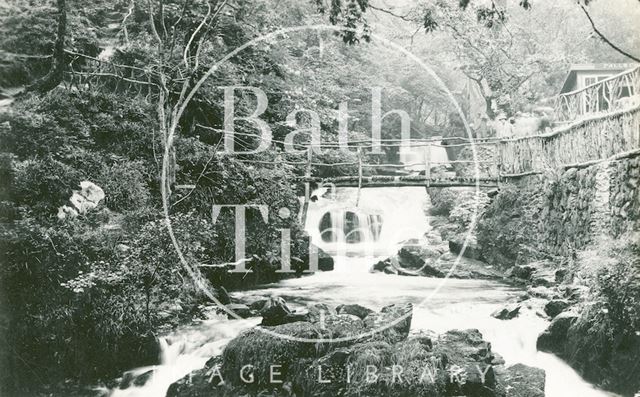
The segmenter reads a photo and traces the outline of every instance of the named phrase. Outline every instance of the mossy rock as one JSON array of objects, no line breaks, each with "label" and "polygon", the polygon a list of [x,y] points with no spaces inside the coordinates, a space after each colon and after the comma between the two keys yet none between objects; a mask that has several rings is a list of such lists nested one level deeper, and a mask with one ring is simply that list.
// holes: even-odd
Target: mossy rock
[{"label": "mossy rock", "polygon": [[[319,357],[329,349],[329,343],[304,342],[287,339],[286,336],[314,340],[327,338],[331,336],[330,332],[308,322],[296,322],[272,327],[266,327],[266,329],[279,335],[272,335],[259,328],[251,329],[242,333],[228,344],[223,353],[223,377],[228,384],[245,386],[249,389],[257,390],[266,387],[273,386],[270,381],[271,366],[277,366],[278,380],[284,380],[288,378],[292,365],[302,359]],[[242,380],[240,376],[242,368],[248,365],[253,366],[243,371],[245,379],[254,378],[254,382],[249,384]]]},{"label": "mossy rock", "polygon": [[[359,343],[347,348],[336,350],[315,361],[302,372],[296,380],[294,389],[299,396],[407,396],[443,396],[446,388],[446,374],[443,363],[428,347],[424,340],[416,338],[404,341],[393,345],[383,341],[372,341]],[[394,374],[394,364],[397,370]]]}]

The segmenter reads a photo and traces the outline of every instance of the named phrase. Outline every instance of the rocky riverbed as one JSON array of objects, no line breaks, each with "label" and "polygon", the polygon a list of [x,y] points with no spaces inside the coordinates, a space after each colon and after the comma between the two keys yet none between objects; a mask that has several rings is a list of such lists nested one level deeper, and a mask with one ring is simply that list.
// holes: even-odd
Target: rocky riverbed
[{"label": "rocky riverbed", "polygon": [[504,367],[504,361],[477,329],[452,330],[439,334],[427,331],[410,332],[413,315],[412,304],[397,304],[386,306],[377,312],[359,305],[346,305],[334,307],[323,304],[310,305],[297,319],[290,316],[291,311],[282,300],[267,300],[262,309],[263,323],[283,323],[276,325],[256,327],[245,331],[229,342],[222,355],[210,358],[204,368],[195,371],[169,386],[167,397],[226,396],[250,395],[271,396],[351,396],[418,395],[441,396],[544,396],[545,374],[543,370],[521,364]]}]

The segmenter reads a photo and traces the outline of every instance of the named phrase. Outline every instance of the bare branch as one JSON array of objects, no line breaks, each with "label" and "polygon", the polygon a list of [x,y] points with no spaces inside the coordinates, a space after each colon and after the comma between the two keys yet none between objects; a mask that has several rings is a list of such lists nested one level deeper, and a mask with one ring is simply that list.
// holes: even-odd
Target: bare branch
[{"label": "bare branch", "polygon": [[185,47],[183,54],[183,60],[186,67],[189,68],[188,54],[192,43],[194,39],[200,30],[205,24],[207,20],[211,13],[211,7],[210,3],[207,2],[207,13],[198,26],[192,34]]},{"label": "bare branch", "polygon": [[400,15],[393,12],[387,9],[378,7],[369,4],[369,8],[373,10],[379,11],[400,19],[411,22],[415,22],[410,18],[409,19],[409,14],[404,15]]},{"label": "bare branch", "polygon": [[127,46],[131,43],[129,43],[128,33],[127,29],[126,24],[127,19],[132,15],[135,5],[135,4],[134,0],[132,0],[129,8],[127,13],[123,19],[121,25],[122,26],[121,30],[124,34],[125,42]]},{"label": "bare branch", "polygon": [[623,50],[614,44],[601,33],[596,27],[594,22],[584,5],[580,4],[580,6],[584,12],[588,19],[595,33],[607,44],[616,51],[621,54],[637,62],[640,62],[640,58],[634,56]]}]

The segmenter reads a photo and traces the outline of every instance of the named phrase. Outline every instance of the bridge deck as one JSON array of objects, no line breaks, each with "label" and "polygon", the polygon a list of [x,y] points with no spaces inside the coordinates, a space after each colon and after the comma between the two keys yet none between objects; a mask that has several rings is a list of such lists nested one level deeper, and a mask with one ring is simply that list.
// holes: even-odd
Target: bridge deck
[{"label": "bridge deck", "polygon": [[459,177],[451,178],[426,178],[420,175],[404,176],[386,176],[379,175],[375,176],[363,176],[360,186],[359,176],[348,176],[328,178],[319,178],[317,177],[303,178],[303,180],[317,183],[319,185],[333,185],[337,187],[356,187],[361,186],[362,188],[371,187],[399,187],[412,186],[435,187],[447,187],[468,186],[473,187],[477,184],[481,187],[498,187],[498,179],[485,177],[477,179],[473,178],[463,178]]}]

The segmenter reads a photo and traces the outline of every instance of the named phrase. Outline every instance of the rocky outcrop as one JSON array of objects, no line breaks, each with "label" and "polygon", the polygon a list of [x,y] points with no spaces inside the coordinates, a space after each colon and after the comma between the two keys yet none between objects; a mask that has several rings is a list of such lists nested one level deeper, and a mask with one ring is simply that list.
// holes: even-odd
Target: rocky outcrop
[{"label": "rocky outcrop", "polygon": [[525,265],[515,265],[507,272],[507,276],[515,281],[525,283],[529,285],[536,286],[551,287],[557,284],[557,264],[550,261],[532,261],[534,262],[529,262]]},{"label": "rocky outcrop", "polygon": [[447,277],[463,279],[503,279],[503,273],[481,261],[466,257],[462,257],[450,252],[441,253],[437,250],[432,249],[428,247],[422,247],[414,245],[408,245],[401,248],[395,256],[379,262],[373,265],[371,271],[374,272],[383,272],[387,274],[395,274],[407,276],[418,276],[442,278]]},{"label": "rocky outcrop", "polygon": [[73,218],[81,214],[85,214],[89,211],[97,207],[100,202],[106,197],[103,189],[94,183],[86,180],[79,183],[80,190],[73,190],[69,201],[71,205],[64,205],[58,208],[57,217],[60,219]]},{"label": "rocky outcrop", "polygon": [[564,344],[566,343],[567,333],[571,325],[578,319],[578,314],[571,312],[565,312],[556,316],[545,331],[538,337],[536,345],[538,350],[562,354],[564,350]]},{"label": "rocky outcrop", "polygon": [[545,397],[545,371],[541,369],[520,364],[516,364],[500,372],[499,375],[500,382],[505,386],[506,395],[510,397]]},{"label": "rocky outcrop", "polygon": [[497,383],[492,363],[496,357],[491,350],[491,344],[483,340],[481,333],[475,329],[467,330],[453,330],[440,335],[434,343],[433,351],[438,355],[446,358],[450,378],[447,384],[446,395],[497,395]]},{"label": "rocky outcrop", "polygon": [[550,317],[553,318],[561,313],[571,305],[567,300],[555,299],[548,302],[547,303],[544,308],[545,313]]},{"label": "rocky outcrop", "polygon": [[[493,352],[478,330],[452,330],[439,335],[430,332],[410,333],[412,313],[411,304],[398,304],[385,307],[378,312],[356,305],[342,305],[337,312],[324,304],[308,308],[309,320],[245,331],[230,342],[221,356],[212,358],[203,369],[197,370],[171,385],[167,397],[193,397],[251,395],[272,396],[377,396],[388,395],[411,396],[416,395],[437,396],[506,396],[504,389],[517,390],[519,394],[507,395],[530,397],[534,390],[544,389],[544,371],[524,366],[515,366],[502,370],[503,359]],[[382,325],[389,326],[379,332],[373,332]]]}]

